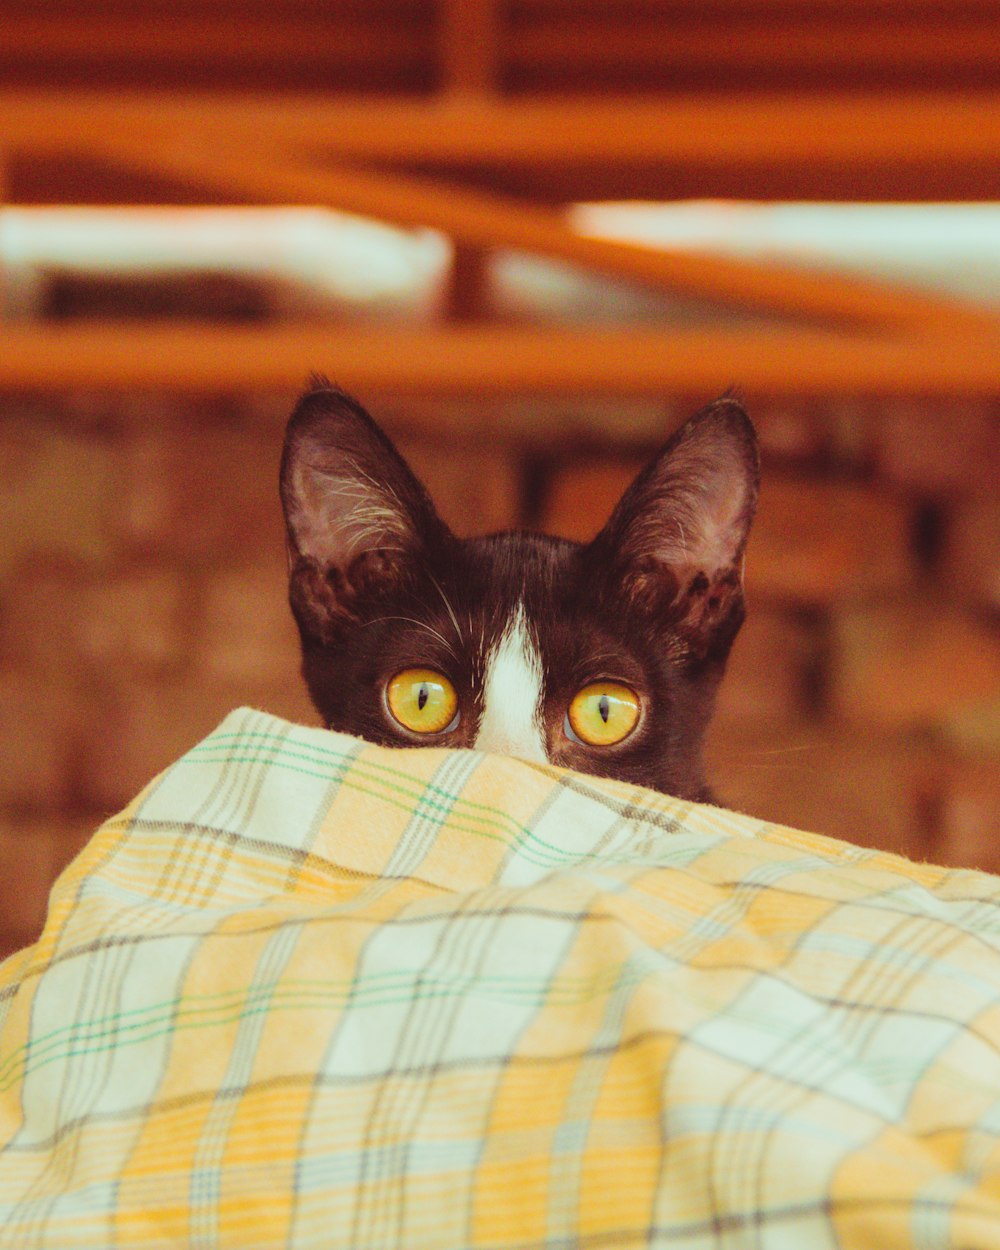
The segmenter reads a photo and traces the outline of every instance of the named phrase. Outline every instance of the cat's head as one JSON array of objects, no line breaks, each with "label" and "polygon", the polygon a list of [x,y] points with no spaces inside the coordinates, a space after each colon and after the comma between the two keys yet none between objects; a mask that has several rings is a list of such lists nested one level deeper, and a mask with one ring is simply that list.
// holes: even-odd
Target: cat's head
[{"label": "cat's head", "polygon": [[587,545],[520,531],[470,539],[457,539],[437,515],[431,499],[383,432],[356,401],[323,382],[304,394],[289,421],[281,469],[281,493],[287,525],[291,605],[302,638],[303,674],[316,707],[327,726],[387,745],[474,747],[621,778],[691,799],[708,797],[702,763],[702,741],[730,646],[744,618],[742,559],[757,500],[759,466],[756,434],[740,402],[726,396],[691,417],[628,488],[597,537]]}]

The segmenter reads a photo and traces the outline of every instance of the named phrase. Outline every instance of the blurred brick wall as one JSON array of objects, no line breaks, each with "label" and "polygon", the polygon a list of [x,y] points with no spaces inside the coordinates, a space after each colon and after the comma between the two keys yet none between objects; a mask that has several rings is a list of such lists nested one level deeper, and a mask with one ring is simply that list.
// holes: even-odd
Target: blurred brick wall
[{"label": "blurred brick wall", "polygon": [[[100,822],[237,705],[248,702],[296,720],[315,721],[298,679],[296,638],[285,600],[285,564],[276,481],[285,400],[257,397],[223,402],[74,396],[60,402],[4,401],[0,419],[0,954],[34,938],[52,878]],[[843,405],[755,412],[765,447],[765,481],[747,568],[750,616],[735,648],[711,746],[717,789],[730,805],[771,818],[919,857],[1000,870],[1000,491],[1000,420],[995,412],[953,407]],[[437,440],[392,429],[450,523],[462,534],[527,523],[579,538],[594,533],[644,457],[619,445],[612,424],[584,449],[553,451],[485,439],[481,420],[464,436],[453,418]],[[684,414],[664,414],[664,437]]]},{"label": "blurred brick wall", "polygon": [[[844,402],[823,408],[755,412],[765,454],[760,506],[747,557],[748,619],[734,647],[712,738],[713,779],[728,805],[779,821],[924,859],[1000,870],[1000,412],[963,406],[863,405]],[[576,538],[594,532],[593,500],[614,497],[642,463],[637,459],[603,456],[556,470],[541,511],[542,525]]]}]

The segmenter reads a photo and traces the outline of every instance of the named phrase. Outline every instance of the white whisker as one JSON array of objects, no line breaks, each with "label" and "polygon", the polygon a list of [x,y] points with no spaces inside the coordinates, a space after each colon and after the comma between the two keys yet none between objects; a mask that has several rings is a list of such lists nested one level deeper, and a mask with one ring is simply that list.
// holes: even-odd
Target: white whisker
[{"label": "white whisker", "polygon": [[441,597],[443,602],[454,625],[460,642],[464,642],[463,636],[459,622],[452,606],[443,589],[434,577],[428,573],[428,576]]},{"label": "white whisker", "polygon": [[438,640],[450,655],[457,658],[454,646],[441,633],[425,622],[399,615],[377,617],[364,623],[365,628],[370,625],[392,621],[400,621],[412,624],[429,633]]}]

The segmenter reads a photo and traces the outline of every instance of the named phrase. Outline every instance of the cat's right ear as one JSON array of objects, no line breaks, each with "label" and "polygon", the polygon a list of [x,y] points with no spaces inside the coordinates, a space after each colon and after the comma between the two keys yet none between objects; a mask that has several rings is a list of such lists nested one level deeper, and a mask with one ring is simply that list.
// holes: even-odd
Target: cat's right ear
[{"label": "cat's right ear", "polygon": [[677,658],[696,664],[707,659],[724,659],[743,618],[743,557],[757,502],[759,479],[759,453],[756,433],[740,401],[728,394],[693,416],[670,440],[624,494],[603,530],[589,547],[590,559],[607,575],[613,598],[625,597],[639,614],[666,631],[670,648]]},{"label": "cat's right ear", "polygon": [[367,595],[389,591],[404,575],[410,558],[428,544],[448,534],[426,492],[387,437],[357,401],[320,379],[298,401],[287,428],[280,472],[280,493],[285,516],[292,609],[303,633],[320,641],[332,641],[341,626],[356,617],[359,602]]}]

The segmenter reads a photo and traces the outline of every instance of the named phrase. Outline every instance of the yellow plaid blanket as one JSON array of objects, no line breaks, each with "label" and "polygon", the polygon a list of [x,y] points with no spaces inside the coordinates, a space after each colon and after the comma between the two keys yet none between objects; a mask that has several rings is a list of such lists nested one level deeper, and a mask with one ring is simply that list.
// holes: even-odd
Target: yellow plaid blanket
[{"label": "yellow plaid blanket", "polygon": [[390,751],[241,709],[105,824],[55,886],[43,937],[0,967],[0,1246],[26,1248],[272,1247],[539,1250],[610,1247],[968,1250],[1000,1247],[1000,882],[985,875],[920,866],[733,814],[546,767],[462,751]]}]

